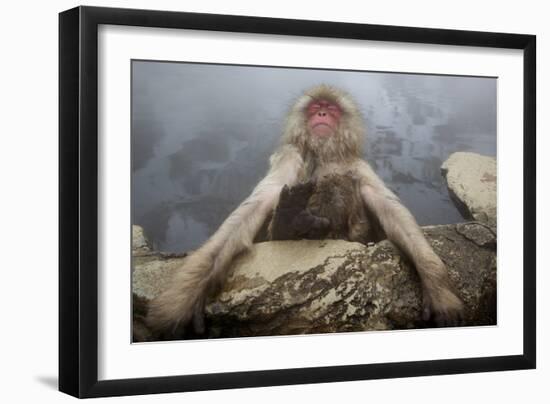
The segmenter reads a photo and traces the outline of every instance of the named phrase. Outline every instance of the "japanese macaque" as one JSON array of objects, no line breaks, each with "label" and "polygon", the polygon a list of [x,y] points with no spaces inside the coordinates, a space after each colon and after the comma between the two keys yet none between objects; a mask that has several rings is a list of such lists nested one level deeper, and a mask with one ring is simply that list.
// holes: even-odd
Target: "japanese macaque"
[{"label": "japanese macaque", "polygon": [[[322,209],[323,204],[308,200],[304,214],[303,206],[295,211],[303,216],[298,222],[303,219],[311,237],[317,230],[322,238],[327,236],[360,239],[361,235],[355,235],[356,227],[361,232],[362,221],[370,215],[374,220],[367,220],[366,233],[370,223],[379,225],[386,237],[396,245],[414,264],[421,280],[423,295],[423,320],[432,318],[439,325],[454,325],[462,316],[463,304],[451,287],[445,265],[432,249],[412,215],[386,186],[362,157],[362,147],[366,136],[362,116],[357,106],[350,96],[338,89],[327,85],[320,85],[309,90],[297,100],[289,112],[280,147],[270,158],[270,168],[265,178],[260,181],[251,194],[223,223],[210,239],[190,255],[175,273],[168,289],[151,301],[147,315],[147,323],[155,332],[167,335],[180,333],[183,327],[193,326],[194,331],[200,333],[204,328],[203,312],[206,297],[218,290],[225,281],[233,258],[250,247],[265,222],[279,213],[276,209],[280,198],[284,205],[290,191],[297,192],[296,185],[311,182],[322,187],[329,175],[339,176],[340,180],[353,181],[353,195],[348,196],[341,216],[336,221],[343,219],[348,223],[341,229],[334,221],[335,217],[326,217],[316,209]],[[272,238],[281,238],[276,220],[269,226]]]},{"label": "japanese macaque", "polygon": [[359,242],[365,244],[383,239],[383,233],[375,218],[365,208],[360,192],[360,182],[349,173],[345,175],[330,174],[315,182],[311,181],[298,184],[293,187],[284,186],[268,229],[268,240],[325,239],[341,239]]}]

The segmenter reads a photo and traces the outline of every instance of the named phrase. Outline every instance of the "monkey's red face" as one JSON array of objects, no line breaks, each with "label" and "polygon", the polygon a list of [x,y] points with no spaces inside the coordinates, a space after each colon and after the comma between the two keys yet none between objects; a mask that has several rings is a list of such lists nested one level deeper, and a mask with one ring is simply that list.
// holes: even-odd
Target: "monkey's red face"
[{"label": "monkey's red face", "polygon": [[325,100],[314,100],[309,105],[307,109],[307,128],[312,136],[327,137],[332,135],[335,133],[342,114],[340,107],[336,104]]}]

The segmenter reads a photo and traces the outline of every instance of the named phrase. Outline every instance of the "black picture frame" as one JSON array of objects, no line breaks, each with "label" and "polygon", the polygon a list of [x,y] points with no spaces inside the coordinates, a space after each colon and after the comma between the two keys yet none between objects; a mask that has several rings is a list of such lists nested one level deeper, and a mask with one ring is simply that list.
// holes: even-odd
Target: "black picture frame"
[{"label": "black picture frame", "polygon": [[[495,371],[536,368],[536,90],[536,36],[527,35],[343,23],[332,22],[141,10],[86,7],[78,7],[60,13],[59,20],[59,226],[59,390],[81,398],[283,385]],[[519,355],[474,358],[255,371],[98,381],[98,375],[98,64],[98,28],[100,24],[284,35],[484,47],[523,50],[524,71],[523,106],[523,137],[524,145],[523,168],[524,227],[523,244],[523,354]]]}]

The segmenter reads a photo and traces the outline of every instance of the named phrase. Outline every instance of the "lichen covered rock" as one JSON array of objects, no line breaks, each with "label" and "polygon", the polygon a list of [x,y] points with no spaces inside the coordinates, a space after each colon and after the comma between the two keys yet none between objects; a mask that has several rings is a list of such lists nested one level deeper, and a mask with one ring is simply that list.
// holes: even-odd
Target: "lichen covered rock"
[{"label": "lichen covered rock", "polygon": [[[207,337],[227,337],[399,329],[426,327],[434,325],[421,321],[421,293],[420,282],[414,268],[388,240],[371,246],[339,240],[303,240],[299,241],[274,241],[254,244],[251,250],[234,261],[230,275],[221,292],[212,298],[206,307]],[[424,231],[435,250],[447,265],[453,283],[466,306],[464,325],[479,325],[496,324],[496,237],[491,227],[478,223],[425,227]],[[133,292],[138,296],[150,299],[166,287],[173,270],[183,263],[185,258],[151,252],[147,255],[134,256]]]}]

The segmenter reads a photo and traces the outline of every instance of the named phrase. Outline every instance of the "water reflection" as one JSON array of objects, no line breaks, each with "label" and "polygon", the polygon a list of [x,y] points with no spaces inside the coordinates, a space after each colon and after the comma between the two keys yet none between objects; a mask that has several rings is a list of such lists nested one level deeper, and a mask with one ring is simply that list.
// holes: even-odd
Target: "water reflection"
[{"label": "water reflection", "polygon": [[440,170],[441,163],[454,151],[471,151],[494,156],[496,152],[496,79],[357,72],[344,72],[147,62],[132,63],[133,74],[132,91],[132,198],[133,222],[142,225],[158,249],[169,251],[184,251],[195,248],[213,233],[227,215],[248,195],[267,169],[269,156],[278,143],[285,114],[292,102],[307,87],[324,82],[343,88],[352,94],[360,105],[367,122],[368,138],[365,156],[391,189],[396,192],[422,225],[451,223],[463,220],[450,200]]}]

